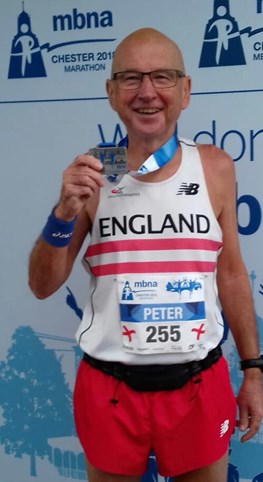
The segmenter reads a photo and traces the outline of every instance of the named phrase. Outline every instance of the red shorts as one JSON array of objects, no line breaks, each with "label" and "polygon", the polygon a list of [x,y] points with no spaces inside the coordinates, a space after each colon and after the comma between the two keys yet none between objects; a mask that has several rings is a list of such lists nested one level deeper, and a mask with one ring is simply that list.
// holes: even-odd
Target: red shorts
[{"label": "red shorts", "polygon": [[226,360],[222,356],[219,361],[210,368],[201,372],[201,381],[195,384],[192,379],[180,390],[151,392],[137,392],[128,387],[125,383],[103,373],[82,361],[78,371],[74,393],[74,414],[77,433],[88,461],[97,468],[108,473],[131,476],[139,476],[146,472],[149,454],[154,451],[159,474],[163,476],[175,476],[211,464],[227,453],[229,440],[235,428],[236,401],[230,383]]}]

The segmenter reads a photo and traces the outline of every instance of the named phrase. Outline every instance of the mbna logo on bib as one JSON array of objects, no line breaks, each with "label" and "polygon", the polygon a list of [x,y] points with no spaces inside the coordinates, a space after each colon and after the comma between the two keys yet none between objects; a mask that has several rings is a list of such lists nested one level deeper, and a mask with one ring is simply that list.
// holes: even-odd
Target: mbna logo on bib
[{"label": "mbna logo on bib", "polygon": [[[235,17],[231,14],[230,5],[230,0],[214,0],[212,16],[208,21],[206,25],[201,53],[199,64],[199,68],[245,65],[247,64],[243,47],[242,36],[251,37],[259,34],[263,32],[263,28],[258,28],[254,29],[250,26],[240,29],[239,23]],[[254,6],[256,14],[262,14],[263,10],[263,0],[251,0],[251,7]],[[254,54],[253,60],[263,60],[262,56],[258,53]],[[254,43],[254,52],[258,50]]]}]

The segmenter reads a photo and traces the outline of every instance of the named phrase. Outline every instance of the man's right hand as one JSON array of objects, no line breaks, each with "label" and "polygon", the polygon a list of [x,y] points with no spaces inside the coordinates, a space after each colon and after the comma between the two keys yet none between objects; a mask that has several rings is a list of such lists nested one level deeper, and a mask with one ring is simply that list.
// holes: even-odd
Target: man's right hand
[{"label": "man's right hand", "polygon": [[56,217],[65,221],[69,221],[79,214],[79,213],[88,199],[100,188],[104,186],[104,181],[101,172],[103,166],[101,162],[94,157],[86,154],[75,157],[77,158],[63,171],[62,186],[59,201],[55,209],[55,215]]}]

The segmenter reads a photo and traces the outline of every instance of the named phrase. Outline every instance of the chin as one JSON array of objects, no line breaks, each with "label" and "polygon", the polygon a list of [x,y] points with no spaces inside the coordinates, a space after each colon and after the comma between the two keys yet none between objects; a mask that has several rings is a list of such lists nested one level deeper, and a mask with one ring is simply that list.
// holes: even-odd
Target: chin
[{"label": "chin", "polygon": [[150,135],[154,135],[158,136],[160,135],[164,135],[167,133],[167,129],[164,128],[164,126],[156,123],[156,120],[152,119],[146,120],[148,119],[143,119],[142,121],[135,126],[134,124],[133,128],[133,130],[136,131],[141,134]]}]

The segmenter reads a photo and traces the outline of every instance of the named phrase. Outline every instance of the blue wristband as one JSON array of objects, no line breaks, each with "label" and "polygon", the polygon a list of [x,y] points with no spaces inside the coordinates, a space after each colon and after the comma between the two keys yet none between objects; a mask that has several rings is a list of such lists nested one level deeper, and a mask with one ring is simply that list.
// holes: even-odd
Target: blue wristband
[{"label": "blue wristband", "polygon": [[67,222],[59,219],[53,214],[54,209],[49,216],[46,224],[42,232],[42,236],[45,241],[50,245],[54,247],[64,247],[70,244],[71,239],[74,229],[77,217],[76,217],[71,221]]}]

